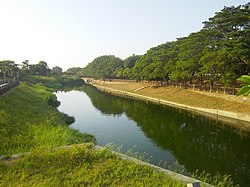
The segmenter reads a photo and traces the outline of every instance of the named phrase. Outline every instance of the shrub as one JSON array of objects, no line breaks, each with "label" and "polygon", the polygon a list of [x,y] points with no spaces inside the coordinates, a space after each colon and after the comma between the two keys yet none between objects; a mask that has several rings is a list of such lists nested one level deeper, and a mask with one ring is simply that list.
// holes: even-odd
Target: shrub
[{"label": "shrub", "polygon": [[52,94],[49,95],[45,98],[47,99],[45,99],[48,104],[49,105],[56,108],[57,107],[60,105],[60,101],[58,101],[56,95]]},{"label": "shrub", "polygon": [[75,118],[72,116],[66,115],[68,114],[63,113],[62,115],[62,119],[65,124],[70,125],[75,122]]}]

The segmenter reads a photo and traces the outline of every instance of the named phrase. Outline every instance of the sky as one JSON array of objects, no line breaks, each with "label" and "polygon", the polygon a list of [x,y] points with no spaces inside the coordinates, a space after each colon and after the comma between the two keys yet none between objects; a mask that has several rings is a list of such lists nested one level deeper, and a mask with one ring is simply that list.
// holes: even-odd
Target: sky
[{"label": "sky", "polygon": [[202,22],[207,20],[226,6],[235,6],[247,4],[249,1],[239,0],[0,0],[0,60],[12,60],[19,64],[28,59],[31,65],[40,61],[46,61],[50,68],[59,66],[66,70],[72,67],[84,67],[98,57],[102,55],[114,55],[123,59],[127,58],[133,54],[143,55],[150,48],[169,41],[173,41],[177,38],[188,36],[191,33],[199,31],[203,26]]}]

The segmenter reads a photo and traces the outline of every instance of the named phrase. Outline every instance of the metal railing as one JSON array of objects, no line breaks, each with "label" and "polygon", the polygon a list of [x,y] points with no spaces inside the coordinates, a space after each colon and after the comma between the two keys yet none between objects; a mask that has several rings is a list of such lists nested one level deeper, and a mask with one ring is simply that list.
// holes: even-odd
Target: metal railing
[{"label": "metal railing", "polygon": [[11,89],[17,86],[17,84],[18,86],[20,82],[15,80],[14,81],[10,81],[6,83],[0,84],[0,95],[4,94],[5,93]]}]

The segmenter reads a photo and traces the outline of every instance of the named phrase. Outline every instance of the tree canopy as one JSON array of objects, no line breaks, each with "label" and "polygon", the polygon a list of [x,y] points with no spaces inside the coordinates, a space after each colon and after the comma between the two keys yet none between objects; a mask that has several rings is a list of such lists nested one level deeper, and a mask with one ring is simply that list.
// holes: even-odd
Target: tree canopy
[{"label": "tree canopy", "polygon": [[63,69],[61,67],[57,66],[53,67],[51,70],[51,74],[54,75],[61,75],[63,73]]},{"label": "tree canopy", "polygon": [[[2,78],[3,80],[4,78],[9,79],[17,79],[21,78],[21,79],[27,75],[36,75],[47,76],[51,75],[51,69],[50,69],[45,61],[40,61],[39,63],[35,64],[29,64],[29,60],[26,60],[21,63],[23,64],[18,64],[14,61],[8,60],[7,60],[0,61],[0,83]],[[58,66],[57,66],[52,69],[52,73],[55,74],[60,74],[62,73],[62,69]]]},{"label": "tree canopy", "polygon": [[101,56],[95,59],[84,68],[81,73],[84,76],[91,76],[91,77],[107,79],[114,78],[116,77],[115,72],[115,70],[123,66],[123,60],[113,55],[103,55],[105,56]]},{"label": "tree canopy", "polygon": [[129,57],[123,61],[119,58],[112,56],[102,56],[97,58],[85,67],[80,73],[84,76],[89,76],[97,78],[123,78],[139,80],[176,81],[188,81],[191,83],[193,79],[198,79],[202,81],[204,75],[212,85],[215,80],[218,80],[226,85],[234,83],[237,78],[245,74],[250,74],[250,3],[247,4],[238,6],[224,7],[220,12],[216,12],[214,16],[207,21],[203,22],[204,26],[201,30],[186,37],[179,38],[175,41],[162,44],[151,48],[143,56],[134,55]]},{"label": "tree canopy", "polygon": [[[16,62],[9,60],[2,60],[4,61],[0,61],[0,77],[3,79],[7,77],[13,78],[17,78],[18,74],[17,71],[18,73],[18,68],[17,64],[14,63]],[[1,83],[1,78],[0,81]]]}]

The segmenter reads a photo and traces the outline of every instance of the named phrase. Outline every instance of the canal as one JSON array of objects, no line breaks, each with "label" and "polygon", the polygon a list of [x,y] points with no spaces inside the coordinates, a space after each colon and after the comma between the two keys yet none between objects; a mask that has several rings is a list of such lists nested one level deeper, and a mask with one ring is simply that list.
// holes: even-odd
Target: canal
[{"label": "canal", "polygon": [[72,127],[84,132],[92,134],[96,137],[98,144],[105,145],[111,143],[118,146],[122,146],[121,151],[126,152],[132,149],[132,152],[138,152],[152,163],[164,167],[168,167],[183,168],[185,172],[205,171],[214,175],[217,173],[231,175],[235,183],[239,183],[242,187],[250,185],[250,133],[215,120],[176,108],[154,104],[149,102],[119,97],[102,92],[91,86],[86,85],[82,87],[80,91],[57,92],[56,95],[61,103],[59,110],[70,115],[74,116],[76,120]]}]

